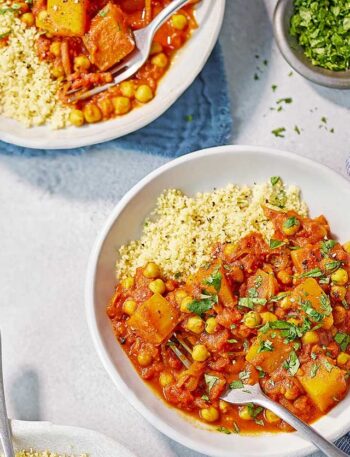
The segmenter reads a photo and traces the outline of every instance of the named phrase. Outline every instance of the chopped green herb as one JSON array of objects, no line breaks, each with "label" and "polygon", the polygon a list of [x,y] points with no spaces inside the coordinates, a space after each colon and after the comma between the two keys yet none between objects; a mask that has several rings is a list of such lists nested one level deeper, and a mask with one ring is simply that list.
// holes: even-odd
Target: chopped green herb
[{"label": "chopped green herb", "polygon": [[315,268],[299,275],[298,278],[308,278],[312,277],[314,278],[323,276],[323,272],[318,268]]},{"label": "chopped green herb", "polygon": [[190,311],[201,316],[203,314],[213,308],[214,304],[218,303],[218,299],[217,295],[204,295],[202,299],[200,300],[195,300],[191,302],[188,306],[189,311]]},{"label": "chopped green herb", "polygon": [[193,120],[193,115],[191,114],[185,116],[185,121],[188,122],[192,122]]},{"label": "chopped green herb", "polygon": [[286,242],[281,240],[271,239],[269,243],[269,247],[272,249],[275,249],[282,246],[286,244]]},{"label": "chopped green herb", "polygon": [[234,420],[233,425],[233,432],[238,434],[240,433],[240,429],[236,422]]},{"label": "chopped green herb", "polygon": [[208,374],[204,374],[205,382],[208,388],[208,389],[209,394],[211,390],[214,386],[219,380],[220,379],[216,376]]},{"label": "chopped green herb", "polygon": [[286,132],[286,128],[282,127],[278,127],[280,128],[277,128],[271,131],[272,134],[276,137],[283,138],[285,137],[284,133]]},{"label": "chopped green herb", "polygon": [[265,340],[260,342],[259,347],[257,351],[257,353],[268,352],[272,352],[273,350],[273,344],[272,342],[268,340]]},{"label": "chopped green herb", "polygon": [[340,347],[343,352],[345,352],[347,349],[350,343],[350,335],[346,333],[340,332],[338,332],[334,337],[334,339]]},{"label": "chopped green herb", "polygon": [[295,351],[292,351],[289,356],[289,357],[286,361],[283,366],[288,371],[291,376],[295,376],[300,366],[300,362],[297,355]]},{"label": "chopped green herb", "polygon": [[211,286],[213,286],[217,292],[219,292],[221,287],[222,275],[220,271],[214,271],[207,279],[202,282],[205,284]]},{"label": "chopped green herb", "polygon": [[275,84],[274,83],[271,87],[272,91],[275,92],[278,86]]},{"label": "chopped green herb", "polygon": [[331,372],[334,367],[334,365],[332,365],[326,358],[324,361],[323,359],[323,364],[328,372]]},{"label": "chopped green herb", "polygon": [[282,98],[276,101],[278,102],[275,103],[280,104],[282,103],[291,104],[293,100],[291,97],[286,97],[288,98]]},{"label": "chopped green herb", "polygon": [[274,186],[278,183],[282,182],[281,181],[281,178],[278,176],[272,176],[270,179],[271,184]]},{"label": "chopped green herb", "polygon": [[239,375],[240,380],[242,381],[246,380],[250,378],[250,374],[249,372],[245,370],[245,371],[240,372]]},{"label": "chopped green herb", "polygon": [[240,380],[236,380],[232,382],[231,382],[229,386],[232,389],[240,389],[244,387],[244,385],[242,381]]},{"label": "chopped green herb", "polygon": [[217,428],[217,431],[227,434],[231,434],[231,432],[228,428],[221,426]]},{"label": "chopped green herb", "polygon": [[313,378],[316,376],[318,369],[319,371],[320,366],[318,364],[314,363],[315,364],[312,364],[310,372],[310,377]]},{"label": "chopped green herb", "polygon": [[227,342],[233,344],[237,343],[239,341],[235,339],[228,339]]},{"label": "chopped green herb", "polygon": [[320,313],[312,307],[312,305],[310,301],[309,300],[305,300],[300,302],[301,307],[304,311],[310,318],[313,322],[319,322],[323,320],[325,316],[324,314]]},{"label": "chopped green herb", "polygon": [[285,228],[291,228],[300,224],[299,220],[294,216],[292,216],[287,219],[287,220],[284,221],[283,226]]},{"label": "chopped green herb", "polygon": [[201,396],[201,400],[202,399],[205,401],[209,401],[209,399],[208,395],[205,394]]},{"label": "chopped green herb", "polygon": [[256,371],[257,369],[259,378],[263,378],[265,377],[265,373],[263,369],[259,366],[256,366]]},{"label": "chopped green herb", "polygon": [[325,267],[327,270],[332,271],[337,269],[343,264],[341,263],[343,262],[335,260],[337,261],[331,261],[326,264]]},{"label": "chopped green herb", "polygon": [[296,125],[295,124],[294,130],[299,136],[301,133],[301,132],[300,128]]},{"label": "chopped green herb", "polygon": [[337,243],[335,240],[325,240],[327,241],[322,241],[320,251],[321,249],[321,252],[324,257],[328,256],[330,251]]}]

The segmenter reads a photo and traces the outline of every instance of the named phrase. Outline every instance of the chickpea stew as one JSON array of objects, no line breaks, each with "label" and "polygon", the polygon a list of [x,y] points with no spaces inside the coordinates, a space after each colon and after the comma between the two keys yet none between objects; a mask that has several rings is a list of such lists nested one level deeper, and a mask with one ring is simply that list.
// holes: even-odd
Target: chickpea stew
[{"label": "chickpea stew", "polygon": [[[139,374],[167,403],[225,433],[249,433],[289,431],[290,427],[272,412],[252,404],[245,406],[233,406],[219,399],[225,389],[233,389],[259,382],[265,393],[308,423],[315,421],[339,403],[348,393],[350,369],[350,242],[342,245],[332,238],[328,222],[323,215],[312,219],[292,210],[277,209],[263,203],[263,212],[274,228],[273,236],[267,241],[259,231],[253,231],[234,243],[220,242],[212,246],[211,260],[196,271],[177,280],[166,276],[154,261],[136,269],[136,275],[122,278],[107,308],[107,313],[118,341]],[[180,339],[187,344],[191,353],[189,367],[185,367],[173,352]]]},{"label": "chickpea stew", "polygon": [[[88,123],[94,123],[126,114],[131,110],[149,102],[155,97],[158,83],[167,70],[175,54],[186,42],[197,25],[194,15],[194,1],[185,6],[170,18],[157,32],[152,45],[151,53],[147,61],[134,76],[103,93],[96,95],[90,99],[71,103],[67,91],[71,89],[89,89],[101,84],[111,82],[113,78],[110,70],[136,48],[132,32],[148,25],[171,0],[32,0],[28,1],[0,0],[1,14],[14,13],[26,28],[34,28],[39,32],[35,45],[37,57],[49,65],[52,79],[59,82],[58,98],[57,103],[70,109],[68,123],[78,126]],[[11,32],[0,34],[0,48],[6,47],[11,39]]]}]

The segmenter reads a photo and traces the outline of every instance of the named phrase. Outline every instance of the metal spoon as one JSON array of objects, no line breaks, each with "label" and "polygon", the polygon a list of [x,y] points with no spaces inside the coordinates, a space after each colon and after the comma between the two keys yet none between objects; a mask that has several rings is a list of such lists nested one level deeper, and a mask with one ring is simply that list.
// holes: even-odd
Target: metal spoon
[{"label": "metal spoon", "polygon": [[3,377],[2,362],[1,337],[1,332],[0,335],[0,439],[2,444],[5,457],[15,457],[15,454],[12,442],[12,436],[10,428],[9,421],[7,414],[5,398],[4,389]]}]

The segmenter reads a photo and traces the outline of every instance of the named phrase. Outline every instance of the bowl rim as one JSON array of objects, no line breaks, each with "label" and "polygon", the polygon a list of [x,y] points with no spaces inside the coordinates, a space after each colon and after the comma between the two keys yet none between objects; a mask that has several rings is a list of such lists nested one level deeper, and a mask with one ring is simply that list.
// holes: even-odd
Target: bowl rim
[{"label": "bowl rim", "polygon": [[[328,174],[334,179],[338,180],[350,190],[350,182],[344,177],[327,166],[313,161],[308,158],[282,150],[267,147],[243,145],[227,145],[200,150],[172,160],[149,173],[129,190],[115,206],[97,236],[89,257],[86,275],[85,288],[85,294],[86,316],[89,329],[95,348],[102,364],[119,391],[140,414],[158,430],[177,442],[193,450],[210,456],[217,457],[218,451],[213,448],[209,449],[197,441],[176,431],[145,406],[124,381],[119,373],[117,368],[110,358],[104,344],[98,328],[95,312],[94,296],[96,271],[100,252],[104,242],[115,222],[136,194],[141,191],[143,187],[168,170],[173,168],[182,163],[190,162],[200,157],[210,156],[219,153],[260,153],[275,157],[281,157],[299,162],[301,165],[310,166]],[[341,424],[336,431],[332,430],[327,434],[327,438],[333,441],[341,437],[350,430],[350,415],[349,422]],[[292,454],[283,454],[289,457],[303,457],[317,450],[314,445],[305,441],[305,446]],[[234,449],[229,454],[236,457],[241,457],[241,453],[236,453]],[[244,456],[250,457],[250,453]]]},{"label": "bowl rim", "polygon": [[[52,130],[49,125],[27,128],[17,121],[0,115],[0,140],[13,145],[23,147],[35,149],[64,150],[95,145],[114,140],[135,132],[145,127],[165,113],[190,86],[205,66],[217,42],[222,26],[225,12],[226,0],[215,0],[215,5],[210,16],[215,18],[214,27],[210,27],[212,23],[208,21],[206,16],[203,17],[204,27],[197,29],[202,31],[207,23],[208,32],[206,36],[205,52],[191,71],[187,71],[177,82],[176,87],[172,87],[162,98],[156,96],[152,101],[136,110],[132,110],[126,115],[107,120],[101,123],[86,125],[78,129],[72,126],[57,130]],[[176,65],[176,58],[188,52],[187,47],[195,39],[195,35],[180,49],[173,63],[160,82],[163,88],[167,83],[167,79]],[[1,127],[1,120],[6,123],[10,123],[24,132],[19,136],[15,133],[7,131],[6,125]],[[33,138],[25,135],[25,131],[32,131],[38,128],[38,132]],[[60,131],[68,132],[67,137],[60,137]],[[211,0],[201,0],[209,5]],[[75,135],[78,130],[81,135]],[[198,46],[202,45],[199,41]]]},{"label": "bowl rim", "polygon": [[[288,8],[292,7],[294,0],[278,0],[273,13],[273,24],[274,36],[278,47],[282,55],[289,65],[298,73],[310,81],[322,86],[330,88],[334,88],[344,90],[350,89],[350,69],[345,71],[333,71],[313,65],[306,56],[300,58],[292,49],[289,43],[289,31],[286,31],[284,24],[288,10]],[[302,49],[300,45],[297,43],[298,48]]]}]

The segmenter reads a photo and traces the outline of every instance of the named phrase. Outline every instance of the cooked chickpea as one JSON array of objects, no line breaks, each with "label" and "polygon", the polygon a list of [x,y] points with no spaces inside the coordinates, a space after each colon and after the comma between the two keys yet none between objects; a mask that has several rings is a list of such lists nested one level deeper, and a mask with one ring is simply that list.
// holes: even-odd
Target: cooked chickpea
[{"label": "cooked chickpea", "polygon": [[69,115],[69,120],[73,126],[79,127],[83,125],[85,121],[84,115],[82,111],[77,109],[72,109],[72,110]]},{"label": "cooked chickpea", "polygon": [[198,316],[193,316],[188,319],[186,325],[186,329],[196,334],[199,334],[203,332],[204,328],[205,325],[203,320]]},{"label": "cooked chickpea", "polygon": [[159,53],[153,57],[151,61],[153,65],[154,65],[160,68],[165,68],[168,64],[168,58],[165,53]]},{"label": "cooked chickpea", "polygon": [[87,71],[90,67],[91,64],[89,59],[87,56],[83,55],[80,55],[74,58],[74,68],[75,72],[83,72]]},{"label": "cooked chickpea", "polygon": [[205,325],[205,329],[208,334],[212,334],[216,332],[217,328],[218,325],[216,319],[213,317],[211,317],[207,319]]},{"label": "cooked chickpea", "polygon": [[137,305],[135,301],[133,300],[126,300],[123,304],[123,312],[129,315],[130,316],[136,311]]},{"label": "cooked chickpea", "polygon": [[153,293],[157,293],[161,295],[166,291],[166,287],[164,281],[161,279],[156,279],[149,284],[149,288]]},{"label": "cooked chickpea", "polygon": [[348,274],[346,270],[342,268],[339,268],[338,270],[333,273],[332,272],[331,279],[334,285],[343,286],[348,282]]},{"label": "cooked chickpea", "polygon": [[188,313],[192,312],[188,309],[188,305],[193,302],[193,298],[190,296],[186,296],[181,302],[180,308],[181,312]]},{"label": "cooked chickpea", "polygon": [[145,367],[150,365],[152,361],[152,356],[149,352],[143,351],[142,351],[138,354],[137,359],[137,360],[140,366]]},{"label": "cooked chickpea", "polygon": [[34,15],[32,13],[28,12],[22,15],[20,19],[26,26],[31,27],[34,25],[35,21]]},{"label": "cooked chickpea", "polygon": [[146,103],[153,99],[154,96],[151,88],[147,85],[143,84],[138,87],[135,93],[135,97],[138,101],[142,103]]},{"label": "cooked chickpea", "polygon": [[131,289],[134,285],[134,278],[130,277],[124,278],[121,282],[122,287],[126,290]]},{"label": "cooked chickpea", "polygon": [[265,418],[268,423],[272,424],[276,424],[280,422],[281,420],[278,416],[271,411],[267,409],[266,409],[264,413]]},{"label": "cooked chickpea", "polygon": [[346,315],[346,311],[344,307],[342,306],[335,306],[333,310],[333,315],[334,323],[336,324],[340,324],[345,321]]},{"label": "cooked chickpea", "polygon": [[131,107],[130,99],[126,97],[122,96],[117,96],[119,97],[115,97],[111,100],[114,106],[115,113],[118,115],[122,115],[127,113],[130,111]]},{"label": "cooked chickpea", "polygon": [[289,217],[288,219],[284,221],[282,229],[284,234],[288,236],[290,236],[295,235],[298,231],[300,227],[300,222],[297,218],[293,216],[294,217]]},{"label": "cooked chickpea", "polygon": [[160,271],[159,267],[156,263],[152,262],[149,262],[144,269],[143,274],[146,278],[151,279],[155,279],[160,276]]},{"label": "cooked chickpea", "polygon": [[288,400],[294,400],[299,397],[299,393],[297,389],[287,388],[284,394],[284,397]]},{"label": "cooked chickpea", "polygon": [[114,112],[114,107],[112,101],[108,98],[103,98],[98,101],[98,105],[104,117],[107,118],[111,116]]},{"label": "cooked chickpea", "polygon": [[339,286],[335,285],[331,287],[331,296],[335,299],[342,301],[345,299],[347,290],[344,286]]},{"label": "cooked chickpea", "polygon": [[83,111],[86,122],[91,123],[96,123],[102,120],[102,114],[98,106],[92,103],[88,103],[83,109]]},{"label": "cooked chickpea", "polygon": [[50,51],[55,57],[59,57],[61,53],[61,42],[58,41],[54,41],[50,46]]},{"label": "cooked chickpea", "polygon": [[226,401],[222,400],[220,400],[219,403],[219,410],[224,414],[225,414],[229,411],[230,407],[228,403]]},{"label": "cooked chickpea", "polygon": [[246,314],[245,315],[243,319],[245,325],[249,328],[254,328],[260,325],[261,321],[261,317],[260,314],[254,311],[251,311]]},{"label": "cooked chickpea", "polygon": [[229,243],[224,246],[224,250],[223,251],[225,256],[229,257],[234,254],[234,253],[236,249],[236,244],[232,243]]},{"label": "cooked chickpea", "polygon": [[120,90],[122,94],[124,97],[133,98],[135,94],[135,89],[134,82],[132,81],[123,81],[120,85]]},{"label": "cooked chickpea", "polygon": [[151,55],[160,53],[161,51],[162,53],[163,48],[161,44],[157,42],[153,42],[152,44],[150,53]]},{"label": "cooked chickpea", "polygon": [[64,69],[62,65],[57,65],[53,67],[52,66],[51,72],[52,76],[57,79],[60,78],[64,77],[65,74]]},{"label": "cooked chickpea", "polygon": [[171,373],[167,372],[161,372],[161,373],[159,377],[159,381],[161,386],[164,387],[170,384],[174,381],[174,377]]},{"label": "cooked chickpea", "polygon": [[248,421],[253,419],[250,413],[250,411],[247,405],[246,405],[239,408],[239,417],[244,420]]},{"label": "cooked chickpea", "polygon": [[187,297],[188,295],[186,291],[181,289],[177,289],[175,293],[175,299],[177,303],[178,304],[180,305],[183,299]]},{"label": "cooked chickpea", "polygon": [[309,331],[305,333],[302,338],[302,342],[305,344],[313,344],[318,343],[319,339],[319,335],[314,331]]},{"label": "cooked chickpea", "polygon": [[210,354],[209,353],[205,345],[199,344],[198,344],[194,346],[192,352],[192,357],[194,361],[203,362],[208,358]]},{"label": "cooked chickpea", "polygon": [[260,312],[261,321],[262,319],[262,324],[266,324],[268,322],[272,322],[277,320],[277,316],[274,314],[270,312],[262,312],[261,314]]},{"label": "cooked chickpea", "polygon": [[350,359],[350,355],[346,353],[342,352],[337,356],[337,364],[339,365],[343,365],[347,364],[347,363]]},{"label": "cooked chickpea", "polygon": [[343,246],[344,250],[348,253],[350,253],[350,241],[348,241],[344,243]]},{"label": "cooked chickpea", "polygon": [[282,270],[277,273],[277,277],[282,284],[287,285],[292,283],[292,277],[290,273],[285,270]]},{"label": "cooked chickpea", "polygon": [[174,14],[171,18],[171,24],[175,29],[179,30],[183,30],[187,25],[188,21],[186,16],[182,14]]},{"label": "cooked chickpea", "polygon": [[215,407],[211,406],[210,407],[201,409],[200,412],[200,417],[206,421],[209,422],[214,422],[218,420],[219,416],[219,412]]}]

